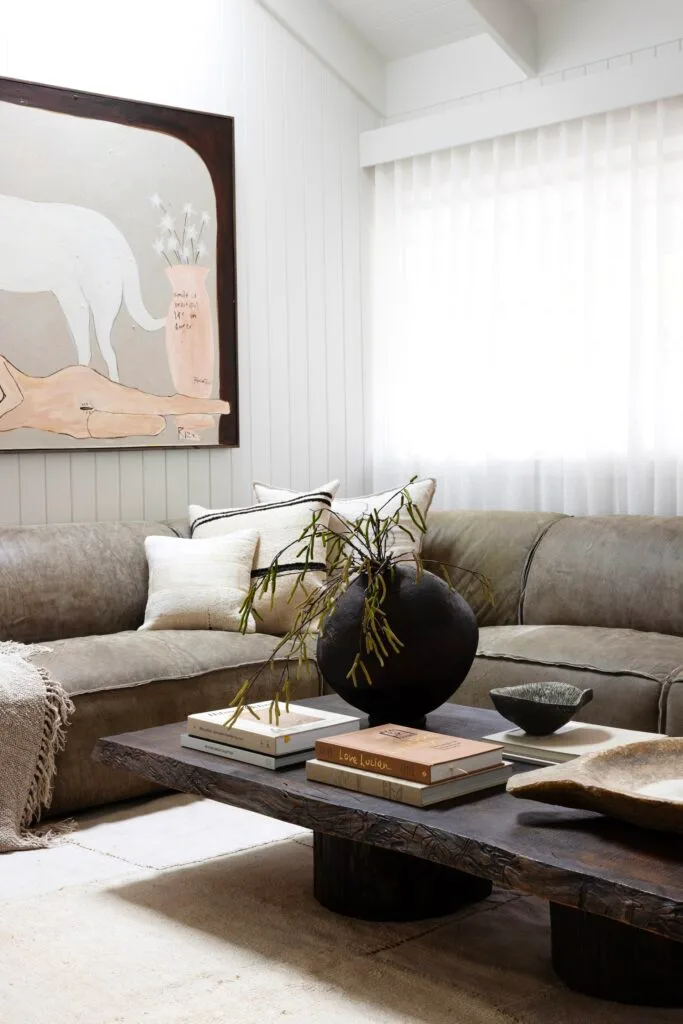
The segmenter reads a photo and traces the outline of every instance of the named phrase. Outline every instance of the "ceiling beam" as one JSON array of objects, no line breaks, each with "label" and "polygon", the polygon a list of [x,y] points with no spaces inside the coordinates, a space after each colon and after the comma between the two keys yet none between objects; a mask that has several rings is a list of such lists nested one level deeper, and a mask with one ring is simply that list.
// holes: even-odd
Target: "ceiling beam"
[{"label": "ceiling beam", "polygon": [[481,22],[483,30],[489,33],[498,44],[529,78],[537,75],[537,21],[535,15],[523,0],[469,0],[470,5]]},{"label": "ceiling beam", "polygon": [[622,64],[611,69],[562,80],[527,93],[517,92],[465,104],[438,113],[397,122],[378,129],[362,132],[360,138],[361,166],[367,167],[416,157],[566,121],[590,117],[683,94],[683,54],[676,51],[668,56]]},{"label": "ceiling beam", "polygon": [[386,110],[385,63],[366,40],[325,0],[257,0],[265,9],[303,45],[340,78],[378,114],[384,117]]}]

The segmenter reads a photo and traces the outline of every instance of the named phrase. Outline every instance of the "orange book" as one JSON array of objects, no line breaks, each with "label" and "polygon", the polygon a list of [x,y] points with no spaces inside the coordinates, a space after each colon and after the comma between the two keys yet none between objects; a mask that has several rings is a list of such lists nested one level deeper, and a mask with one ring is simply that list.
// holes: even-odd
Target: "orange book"
[{"label": "orange book", "polygon": [[349,733],[339,734],[328,739],[317,739],[315,746],[315,755],[318,760],[425,784],[432,784],[502,764],[503,744],[469,739],[389,724]]}]

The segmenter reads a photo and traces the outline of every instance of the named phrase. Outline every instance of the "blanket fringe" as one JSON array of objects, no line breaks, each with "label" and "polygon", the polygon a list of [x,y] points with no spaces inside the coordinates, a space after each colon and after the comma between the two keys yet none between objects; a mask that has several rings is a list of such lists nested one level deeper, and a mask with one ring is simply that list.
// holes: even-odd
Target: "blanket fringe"
[{"label": "blanket fringe", "polygon": [[49,824],[38,825],[28,830],[22,830],[22,833],[35,837],[42,847],[56,845],[67,840],[67,838],[77,830],[78,824],[75,819],[70,818],[57,822],[52,822]]},{"label": "blanket fringe", "polygon": [[20,826],[25,829],[39,821],[42,810],[50,805],[52,797],[56,764],[56,755],[65,748],[69,720],[75,709],[73,703],[60,684],[53,679],[48,670],[39,666],[34,666],[44,682],[46,693],[46,704],[42,738],[34,777],[30,788]]},{"label": "blanket fringe", "polygon": [[[71,820],[35,827],[40,820],[41,813],[48,808],[52,798],[56,768],[56,756],[65,748],[69,721],[75,709],[73,703],[64,689],[51,675],[47,669],[33,664],[32,668],[38,672],[45,688],[45,710],[42,734],[36,767],[20,822],[20,832],[25,848],[42,848],[58,842],[75,829],[75,822]],[[0,654],[18,657],[28,663],[36,655],[51,652],[52,648],[39,644],[26,644],[14,641],[2,641],[0,645]]]}]

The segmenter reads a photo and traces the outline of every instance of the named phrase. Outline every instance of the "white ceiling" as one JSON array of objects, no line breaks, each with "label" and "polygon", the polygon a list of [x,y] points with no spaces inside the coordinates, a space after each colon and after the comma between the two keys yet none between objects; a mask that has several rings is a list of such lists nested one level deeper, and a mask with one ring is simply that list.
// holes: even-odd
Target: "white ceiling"
[{"label": "white ceiling", "polygon": [[583,1],[581,0],[525,0],[527,5],[537,12],[552,7],[575,4]]},{"label": "white ceiling", "polygon": [[480,23],[466,0],[329,0],[333,5],[370,43],[377,52],[387,59],[395,59],[467,38],[481,31]]},{"label": "white ceiling", "polygon": [[[482,23],[467,0],[328,0],[336,9],[371,45],[385,59],[392,60],[439,47],[480,34],[483,30]],[[582,0],[524,0],[536,13],[551,6],[582,2]]]}]

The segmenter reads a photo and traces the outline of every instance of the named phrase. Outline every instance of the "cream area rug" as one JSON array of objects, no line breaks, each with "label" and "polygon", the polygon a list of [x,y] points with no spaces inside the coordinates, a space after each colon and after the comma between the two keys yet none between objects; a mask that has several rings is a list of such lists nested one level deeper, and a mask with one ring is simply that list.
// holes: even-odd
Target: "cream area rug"
[{"label": "cream area rug", "polygon": [[346,919],[322,909],[312,897],[312,852],[309,832],[212,802],[175,794],[79,817],[79,827],[63,845],[0,861],[0,1021],[9,1024],[276,1024],[538,1024],[681,1024],[682,1012],[624,1007],[573,994],[555,979],[550,967],[547,908],[539,901],[496,890],[490,899],[442,919],[404,924],[374,924]]}]

